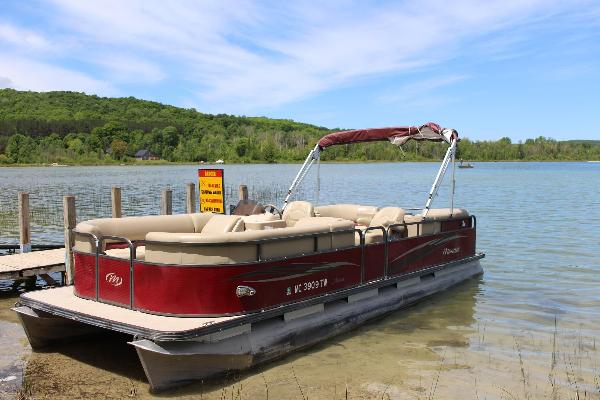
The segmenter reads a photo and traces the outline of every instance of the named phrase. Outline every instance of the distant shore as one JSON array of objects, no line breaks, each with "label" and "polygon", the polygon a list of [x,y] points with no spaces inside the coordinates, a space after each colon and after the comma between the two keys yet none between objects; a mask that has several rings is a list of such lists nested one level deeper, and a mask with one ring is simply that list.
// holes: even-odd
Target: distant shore
[{"label": "distant shore", "polygon": [[[147,161],[99,163],[72,163],[55,165],[46,163],[16,164],[0,164],[0,168],[20,168],[43,167],[55,168],[74,167],[113,166],[148,166],[185,165],[208,166],[221,167],[225,165],[255,165],[259,164],[266,165],[296,164],[300,165],[303,161],[279,161],[271,163],[267,163],[263,161],[243,162],[236,162],[220,164],[210,163],[180,162],[161,161]],[[322,164],[350,164],[367,163],[371,164],[392,163],[439,163],[441,160],[408,160],[404,161],[392,160],[336,160],[332,161],[321,161]],[[567,163],[571,162],[586,163],[600,163],[600,160],[492,160],[481,161],[475,160],[467,161],[472,165],[484,163],[514,163],[518,162],[527,163],[543,162],[548,163]]]}]

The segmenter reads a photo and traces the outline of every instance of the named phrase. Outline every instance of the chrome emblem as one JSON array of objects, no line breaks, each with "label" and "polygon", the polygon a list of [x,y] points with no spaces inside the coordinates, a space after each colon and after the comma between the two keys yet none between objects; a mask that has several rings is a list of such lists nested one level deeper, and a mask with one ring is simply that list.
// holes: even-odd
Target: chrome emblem
[{"label": "chrome emblem", "polygon": [[105,281],[110,284],[116,287],[120,286],[123,282],[123,278],[119,276],[113,272],[111,272],[105,275]]},{"label": "chrome emblem", "polygon": [[236,287],[236,296],[240,298],[246,296],[252,296],[256,294],[256,290],[254,288],[247,286],[241,285]]}]

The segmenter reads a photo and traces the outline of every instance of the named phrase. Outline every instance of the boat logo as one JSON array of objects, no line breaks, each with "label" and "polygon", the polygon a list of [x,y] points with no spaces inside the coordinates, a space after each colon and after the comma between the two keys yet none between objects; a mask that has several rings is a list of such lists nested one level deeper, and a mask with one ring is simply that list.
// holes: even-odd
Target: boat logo
[{"label": "boat logo", "polygon": [[105,281],[110,284],[116,287],[121,285],[123,282],[123,278],[119,276],[113,272],[111,272],[105,275]]},{"label": "boat logo", "polygon": [[246,296],[253,296],[256,294],[256,290],[253,288],[248,286],[240,285],[236,287],[236,294],[238,298],[240,298]]},{"label": "boat logo", "polygon": [[442,252],[444,256],[445,255],[455,254],[459,253],[460,249],[460,247],[455,247],[453,248],[444,248]]}]

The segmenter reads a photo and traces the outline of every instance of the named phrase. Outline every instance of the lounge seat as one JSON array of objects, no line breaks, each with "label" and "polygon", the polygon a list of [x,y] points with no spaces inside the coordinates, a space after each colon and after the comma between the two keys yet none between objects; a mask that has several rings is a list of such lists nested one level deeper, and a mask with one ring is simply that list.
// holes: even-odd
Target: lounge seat
[{"label": "lounge seat", "polygon": [[242,217],[245,225],[245,230],[258,230],[269,229],[282,228],[287,226],[285,221],[279,219],[276,215],[269,213],[264,213],[262,214],[256,214]]},{"label": "lounge seat", "polygon": [[421,235],[435,234],[441,232],[441,224],[439,221],[451,219],[458,219],[468,217],[469,215],[468,211],[464,209],[456,208],[452,210],[449,208],[441,208],[437,209],[430,209],[425,219],[420,215],[406,215],[404,219],[406,223],[417,222],[422,222],[419,229],[416,224],[407,225],[407,236],[411,237]]},{"label": "lounge seat", "polygon": [[146,235],[145,262],[183,265],[207,265],[241,263],[287,257],[339,248],[345,248],[354,245],[353,234],[354,226],[352,222],[333,218],[318,218],[311,217],[298,220],[295,226],[275,229],[259,230],[248,230],[239,232],[217,233],[184,233],[150,232]]},{"label": "lounge seat", "polygon": [[[390,225],[401,224],[404,222],[405,212],[402,208],[396,207],[384,207],[375,214],[369,223],[368,228],[382,227],[387,230]],[[365,244],[375,243],[383,241],[384,237],[383,231],[380,229],[374,229],[366,231],[365,235]],[[396,227],[393,232],[398,235],[403,235],[404,227]],[[355,239],[356,244],[360,244],[360,237],[357,235]]]},{"label": "lounge seat", "polygon": [[303,218],[315,217],[314,210],[314,206],[310,202],[302,201],[293,201],[288,204],[285,208],[282,215],[282,220],[286,221],[286,225],[291,227],[295,225],[297,221]]},{"label": "lounge seat", "polygon": [[[144,240],[147,233],[152,231],[175,232],[201,232],[206,224],[216,214],[208,213],[196,213],[194,214],[187,214],[133,217],[93,219],[79,223],[75,228],[76,232],[87,233],[92,234],[98,237],[103,236],[111,236],[124,237],[132,241],[137,241]],[[85,252],[95,252],[95,245],[93,241],[89,236],[75,233],[75,250]],[[102,251],[106,248],[104,245]]]},{"label": "lounge seat", "polygon": [[[106,255],[113,257],[121,258],[129,260],[130,256],[130,252],[129,248],[118,248],[114,249],[110,249],[105,251]],[[145,261],[145,246],[137,246],[136,249],[136,260]]]},{"label": "lounge seat", "polygon": [[220,233],[235,232],[240,232],[244,230],[244,222],[241,216],[233,215],[222,215],[218,214],[211,217],[202,228],[201,233],[204,234]]},{"label": "lounge seat", "polygon": [[340,218],[353,221],[356,225],[368,227],[372,219],[379,209],[374,206],[366,206],[355,204],[336,204],[334,205],[330,205],[320,206],[315,208],[315,215],[318,217],[329,217]]},{"label": "lounge seat", "polygon": [[321,242],[328,238],[329,242],[326,244],[326,248],[336,249],[349,247],[354,245],[354,231],[355,227],[352,221],[340,218],[328,217],[311,217],[298,220],[295,226],[298,227],[306,227],[315,226],[317,227],[328,226],[331,233],[331,235],[327,237],[318,237],[320,248],[321,246]]}]

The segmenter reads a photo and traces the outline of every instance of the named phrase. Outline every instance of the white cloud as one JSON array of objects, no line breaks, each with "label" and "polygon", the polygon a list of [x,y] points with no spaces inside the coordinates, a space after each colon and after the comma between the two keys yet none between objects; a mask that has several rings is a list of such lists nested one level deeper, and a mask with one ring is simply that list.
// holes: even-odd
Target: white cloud
[{"label": "white cloud", "polygon": [[49,50],[52,46],[50,42],[43,36],[33,31],[19,28],[11,24],[5,23],[0,23],[0,42],[2,41],[21,48],[26,48],[32,50]]},{"label": "white cloud", "polygon": [[378,100],[383,103],[395,103],[408,104],[413,103],[416,101],[421,101],[425,98],[435,97],[434,92],[438,89],[467,79],[467,76],[463,75],[451,75],[432,78],[410,83],[395,89],[393,92],[389,91],[386,94],[379,96]]},{"label": "white cloud", "polygon": [[34,61],[16,56],[0,54],[0,77],[3,77],[0,84],[20,90],[50,91],[55,90],[61,90],[82,91],[104,95],[113,95],[115,92],[110,84],[91,78],[83,73],[55,66],[51,64],[42,62]]},{"label": "white cloud", "polygon": [[[112,84],[141,83],[153,84],[168,78],[187,83],[190,91],[181,97],[197,96],[198,109],[234,113],[252,113],[309,97],[342,86],[352,85],[366,78],[398,74],[461,56],[461,49],[479,38],[532,21],[538,21],[563,10],[577,7],[557,0],[502,0],[483,2],[473,0],[402,2],[364,3],[340,0],[329,2],[260,2],[221,0],[164,2],[157,0],[106,1],[47,0],[47,13],[52,30],[60,32],[65,42],[71,41],[67,57],[84,65],[91,64],[98,68],[97,76],[106,76]],[[57,67],[58,63],[29,59],[30,67],[41,64],[63,77],[68,73],[78,78],[68,83],[70,88],[81,83],[80,91],[90,87],[106,91],[107,85],[83,74]],[[43,50],[49,43],[43,36],[0,26],[0,37],[13,43],[29,40],[30,45]],[[428,82],[430,91],[453,82],[441,82],[434,79]],[[25,86],[26,78],[16,79],[13,67],[12,75],[4,73],[17,85]],[[30,78],[37,86],[57,86],[54,82],[44,84],[40,79]],[[511,43],[506,41],[503,54],[510,54]],[[441,79],[465,79],[457,75]],[[417,89],[405,86],[406,94]]]},{"label": "white cloud", "polygon": [[164,79],[166,75],[158,65],[149,61],[124,53],[106,53],[99,55],[93,55],[86,60],[102,68],[104,75],[114,83],[155,83]]}]

